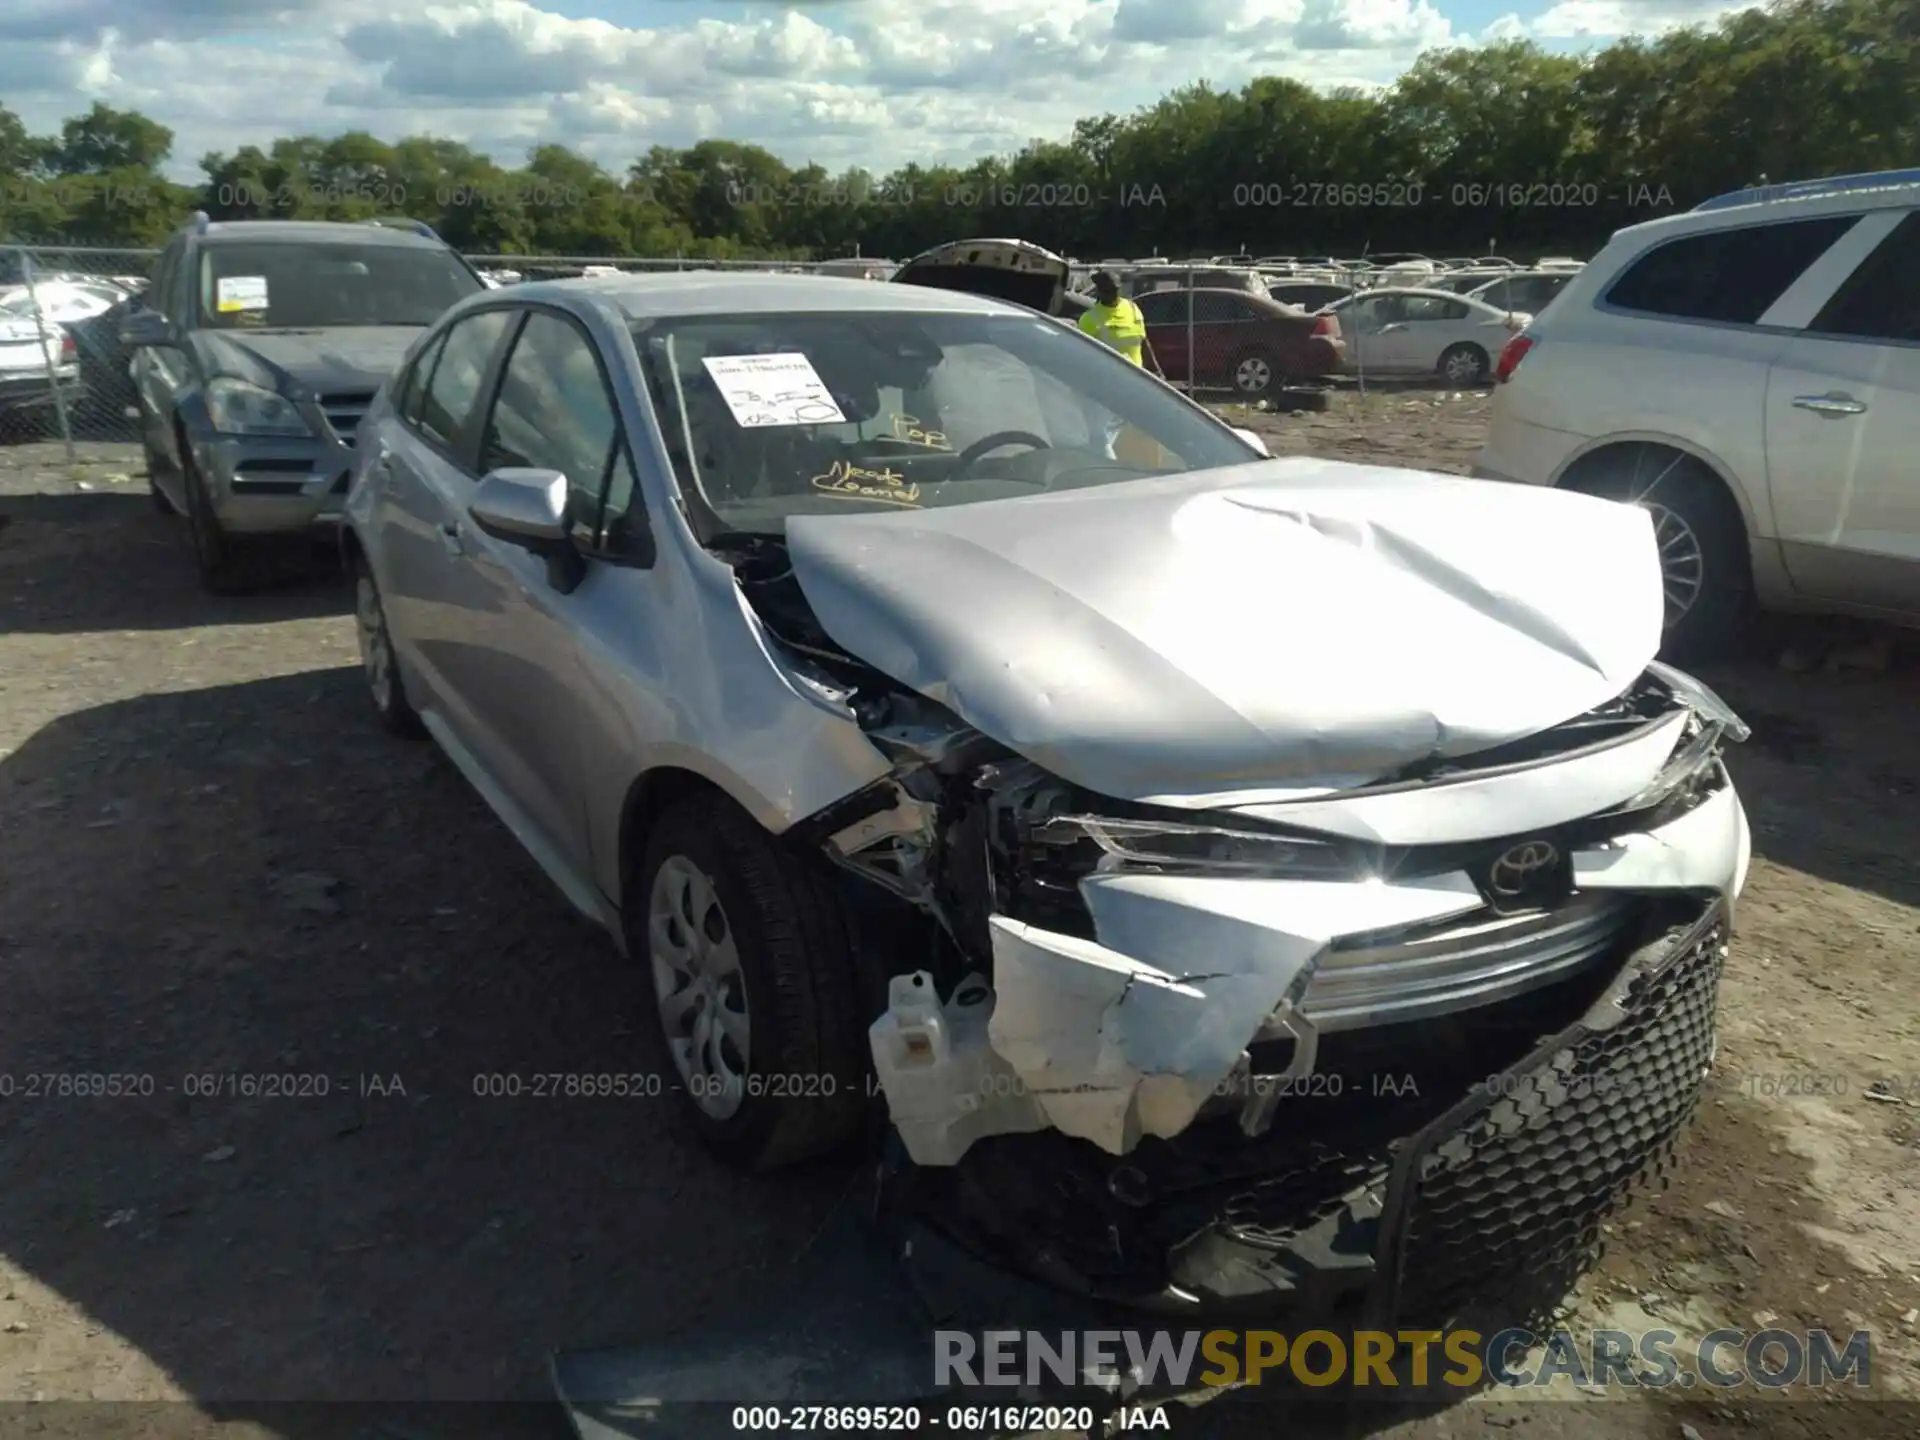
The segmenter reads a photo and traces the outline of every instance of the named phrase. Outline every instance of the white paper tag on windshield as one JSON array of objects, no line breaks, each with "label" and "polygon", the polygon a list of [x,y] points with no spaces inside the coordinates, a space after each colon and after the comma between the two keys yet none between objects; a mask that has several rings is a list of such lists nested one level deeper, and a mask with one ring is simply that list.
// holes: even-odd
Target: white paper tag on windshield
[{"label": "white paper tag on windshield", "polygon": [[221,313],[263,310],[269,308],[267,279],[263,276],[230,276],[217,279],[216,308]]},{"label": "white paper tag on windshield", "polygon": [[805,354],[795,352],[703,358],[703,364],[720,390],[736,422],[745,428],[833,423],[845,423],[845,417]]}]

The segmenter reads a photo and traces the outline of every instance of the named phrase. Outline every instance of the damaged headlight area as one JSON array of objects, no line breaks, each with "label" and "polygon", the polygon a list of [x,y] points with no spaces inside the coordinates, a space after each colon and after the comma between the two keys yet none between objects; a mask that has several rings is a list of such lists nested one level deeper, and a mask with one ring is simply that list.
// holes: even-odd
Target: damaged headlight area
[{"label": "damaged headlight area", "polygon": [[1360,878],[1361,864],[1352,852],[1321,839],[1167,819],[1146,820],[1087,814],[1051,817],[1043,822],[1033,838],[1035,843],[1072,846],[1088,839],[1100,849],[1099,871],[1145,868],[1153,870],[1343,880]]}]

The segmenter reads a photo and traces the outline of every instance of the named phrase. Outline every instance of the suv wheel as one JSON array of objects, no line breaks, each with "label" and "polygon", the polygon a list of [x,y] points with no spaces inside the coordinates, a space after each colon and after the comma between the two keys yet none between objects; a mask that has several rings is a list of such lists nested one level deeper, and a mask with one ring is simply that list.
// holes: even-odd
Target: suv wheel
[{"label": "suv wheel", "polygon": [[216,595],[241,594],[255,583],[256,577],[246,545],[221,529],[187,441],[181,436],[181,482],[186,502],[186,518],[195,562],[204,588]]},{"label": "suv wheel", "polygon": [[687,1098],[684,1112],[701,1140],[721,1158],[742,1169],[765,1170],[830,1153],[854,1136],[864,1117],[868,1017],[860,1014],[851,941],[836,891],[823,875],[777,841],[728,799],[703,794],[672,807],[657,823],[627,897],[632,948],[651,968],[657,1030]]},{"label": "suv wheel", "polygon": [[1630,452],[1611,454],[1599,468],[1564,482],[1568,489],[1638,505],[1650,514],[1659,548],[1666,608],[1662,654],[1671,660],[1692,661],[1712,658],[1724,651],[1750,604],[1751,586],[1744,519],[1717,478],[1691,457],[1655,446],[1637,446]]},{"label": "suv wheel", "polygon": [[144,408],[140,420],[142,451],[148,479],[150,503],[159,514],[173,517],[179,513],[173,502],[169,499],[159,483],[159,473],[167,462],[154,448],[148,435]]},{"label": "suv wheel", "polygon": [[1487,351],[1472,343],[1461,343],[1450,347],[1441,355],[1438,368],[1441,375],[1448,383],[1458,386],[1480,385],[1486,381],[1491,369],[1491,362]]}]

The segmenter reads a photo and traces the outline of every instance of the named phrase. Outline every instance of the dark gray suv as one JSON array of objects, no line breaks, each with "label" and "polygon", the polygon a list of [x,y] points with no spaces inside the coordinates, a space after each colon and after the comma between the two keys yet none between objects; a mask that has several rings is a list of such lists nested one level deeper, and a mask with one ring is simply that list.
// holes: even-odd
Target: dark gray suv
[{"label": "dark gray suv", "polygon": [[417,336],[453,303],[486,287],[479,275],[423,223],[263,221],[213,222],[200,213],[170,241],[159,259],[145,306],[127,317],[120,336],[135,352],[131,368],[155,505],[187,517],[197,565],[205,586],[219,594],[266,579],[264,540],[337,526],[346,489],[356,428],[379,388]]}]

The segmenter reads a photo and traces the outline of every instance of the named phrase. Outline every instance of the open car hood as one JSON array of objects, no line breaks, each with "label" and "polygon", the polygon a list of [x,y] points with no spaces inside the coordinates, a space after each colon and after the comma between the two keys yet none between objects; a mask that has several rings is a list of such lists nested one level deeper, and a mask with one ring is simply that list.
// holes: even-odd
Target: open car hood
[{"label": "open car hood", "polygon": [[1067,288],[1070,268],[1066,259],[1029,242],[1013,239],[973,239],[944,243],[904,262],[891,278],[891,282],[954,290],[999,299],[1058,317]]},{"label": "open car hood", "polygon": [[825,632],[844,649],[1060,777],[1112,797],[1190,809],[1284,801],[1374,782],[1420,760],[1462,757],[1551,727],[1623,693],[1654,656],[1662,636],[1663,598],[1654,532],[1642,510],[1565,492],[1298,456],[1056,494],[884,514],[790,519],[787,536],[795,577]]}]

